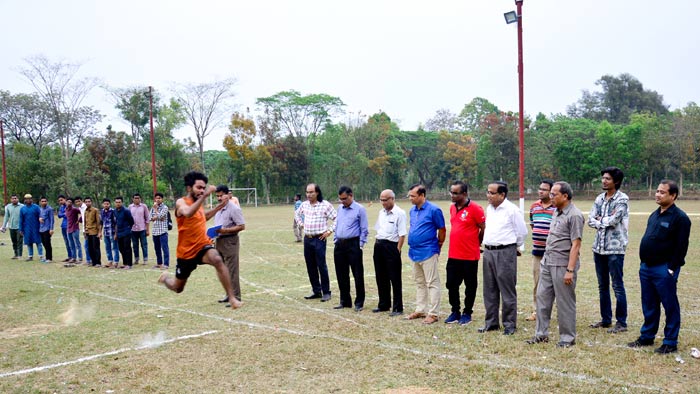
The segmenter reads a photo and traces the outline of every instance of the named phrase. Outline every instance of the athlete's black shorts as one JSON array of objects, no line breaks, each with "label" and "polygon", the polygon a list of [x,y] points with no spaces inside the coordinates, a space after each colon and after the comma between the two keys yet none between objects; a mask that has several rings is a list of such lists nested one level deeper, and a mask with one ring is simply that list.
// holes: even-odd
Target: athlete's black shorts
[{"label": "athlete's black shorts", "polygon": [[187,279],[190,275],[192,271],[196,269],[198,265],[204,264],[202,259],[207,252],[212,249],[216,250],[213,245],[206,245],[200,250],[194,258],[190,259],[185,259],[177,258],[176,272],[175,273],[176,278],[183,280]]}]

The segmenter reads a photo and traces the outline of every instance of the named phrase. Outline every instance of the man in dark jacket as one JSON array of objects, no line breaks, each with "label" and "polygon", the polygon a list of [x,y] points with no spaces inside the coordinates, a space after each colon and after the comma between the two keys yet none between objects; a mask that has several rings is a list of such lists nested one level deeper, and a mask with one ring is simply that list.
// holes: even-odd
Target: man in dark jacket
[{"label": "man in dark jacket", "polygon": [[132,227],[134,223],[134,220],[129,209],[125,208],[123,205],[123,197],[120,196],[115,198],[115,209],[116,225],[115,238],[118,244],[120,254],[122,255],[123,262],[122,269],[131,269],[133,264],[132,249],[131,245],[132,235]]}]

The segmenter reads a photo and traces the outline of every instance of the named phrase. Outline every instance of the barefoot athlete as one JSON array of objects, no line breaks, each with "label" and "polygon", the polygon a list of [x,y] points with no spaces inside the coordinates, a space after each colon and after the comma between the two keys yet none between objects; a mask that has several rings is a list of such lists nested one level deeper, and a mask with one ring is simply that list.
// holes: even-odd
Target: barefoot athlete
[{"label": "barefoot athlete", "polygon": [[205,213],[202,205],[207,197],[217,189],[214,185],[207,187],[208,178],[204,174],[192,171],[185,175],[184,179],[187,195],[177,200],[175,206],[175,214],[178,228],[177,261],[176,273],[174,278],[164,271],[159,278],[159,282],[164,284],[167,288],[177,293],[182,292],[191,273],[198,265],[205,264],[212,265],[216,270],[218,277],[228,296],[232,308],[238,308],[243,304],[236,299],[232,289],[229,273],[219,253],[214,247],[206,234],[206,221],[225,205],[220,204]]}]

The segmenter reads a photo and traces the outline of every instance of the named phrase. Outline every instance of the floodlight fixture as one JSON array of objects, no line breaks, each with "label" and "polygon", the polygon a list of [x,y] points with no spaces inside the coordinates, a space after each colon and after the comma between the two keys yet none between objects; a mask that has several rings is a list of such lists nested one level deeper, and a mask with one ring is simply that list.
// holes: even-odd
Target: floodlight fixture
[{"label": "floodlight fixture", "polygon": [[519,15],[517,15],[516,11],[509,11],[511,12],[504,13],[504,17],[507,24],[509,24],[514,23],[518,21]]}]

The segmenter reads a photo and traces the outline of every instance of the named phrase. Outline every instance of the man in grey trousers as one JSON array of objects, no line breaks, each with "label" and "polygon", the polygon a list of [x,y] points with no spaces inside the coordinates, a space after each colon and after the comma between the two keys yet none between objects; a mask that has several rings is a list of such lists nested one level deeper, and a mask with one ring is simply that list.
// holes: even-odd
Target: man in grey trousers
[{"label": "man in grey trousers", "polygon": [[518,207],[507,199],[508,187],[505,182],[495,181],[488,185],[487,194],[488,202],[483,240],[483,294],[485,310],[485,325],[477,331],[481,333],[499,330],[499,305],[502,300],[502,319],[504,330],[502,335],[512,335],[516,332],[517,309],[517,257],[521,254],[517,247],[523,244],[528,231],[524,219],[523,214]]},{"label": "man in grey trousers", "polygon": [[534,337],[526,342],[532,344],[548,342],[549,338],[549,329],[552,309],[555,298],[557,305],[557,315],[559,326],[559,338],[558,347],[569,347],[575,344],[576,332],[576,298],[575,291],[577,275],[580,264],[579,258],[584,221],[581,211],[572,203],[573,193],[570,185],[565,182],[556,182],[551,189],[551,198],[557,209],[552,220],[544,254],[540,266],[540,278],[537,290],[537,309],[536,332]]}]

